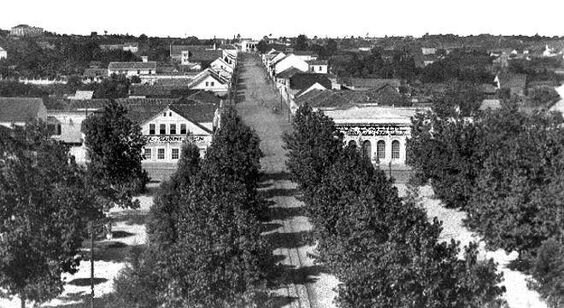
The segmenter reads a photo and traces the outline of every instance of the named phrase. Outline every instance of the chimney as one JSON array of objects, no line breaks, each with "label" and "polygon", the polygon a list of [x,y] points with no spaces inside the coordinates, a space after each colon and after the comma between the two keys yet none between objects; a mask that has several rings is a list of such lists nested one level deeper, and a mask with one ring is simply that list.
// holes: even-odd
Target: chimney
[{"label": "chimney", "polygon": [[142,62],[148,62],[148,56],[141,56]]}]

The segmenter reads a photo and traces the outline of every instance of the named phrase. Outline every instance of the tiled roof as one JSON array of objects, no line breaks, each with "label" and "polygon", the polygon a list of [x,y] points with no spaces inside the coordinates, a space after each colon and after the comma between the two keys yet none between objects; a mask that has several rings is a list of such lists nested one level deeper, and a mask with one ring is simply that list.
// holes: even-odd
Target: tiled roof
[{"label": "tiled roof", "polygon": [[202,103],[214,104],[218,106],[222,100],[213,93],[206,91],[197,91],[197,92],[187,97],[190,100],[196,101]]},{"label": "tiled roof", "polygon": [[290,78],[296,74],[301,73],[302,73],[302,71],[294,67],[289,67],[289,68],[277,74],[276,73],[276,78],[286,79]]},{"label": "tiled roof", "polygon": [[0,97],[0,122],[24,122],[30,120],[36,119],[40,110],[41,106],[43,106],[43,102],[41,98],[30,98]]},{"label": "tiled roof", "polygon": [[330,80],[323,74],[305,73],[298,73],[293,75],[290,79],[290,88],[296,90],[301,90],[306,89],[312,86],[313,84],[318,83],[324,87],[328,89],[332,89],[332,84]]},{"label": "tiled roof", "polygon": [[385,86],[379,89],[374,89],[361,91],[333,90],[313,90],[297,98],[296,101],[297,105],[302,105],[306,103],[313,107],[324,108],[329,108],[346,106],[352,104],[390,105],[403,106],[407,105],[408,101],[400,94],[392,88],[388,86]]},{"label": "tiled roof", "polygon": [[106,69],[93,68],[89,68],[85,70],[83,74],[84,77],[92,77],[107,76],[108,74],[108,70]]},{"label": "tiled roof", "polygon": [[210,62],[215,60],[218,58],[222,58],[223,54],[222,50],[193,50],[195,51],[190,51],[189,61],[192,62],[205,62],[209,61]]},{"label": "tiled roof", "polygon": [[328,60],[309,60],[305,62],[309,64],[310,65],[328,65]]},{"label": "tiled roof", "polygon": [[199,50],[212,49],[213,47],[214,46],[202,45],[172,45],[170,49],[171,55],[181,56],[182,52],[183,51],[192,51]]},{"label": "tiled roof", "polygon": [[370,78],[345,78],[341,81],[346,85],[356,88],[366,89],[373,88],[379,88],[385,85],[390,85],[394,87],[398,87],[402,84],[399,79],[392,79]]},{"label": "tiled roof", "polygon": [[228,80],[210,69],[206,69],[196,76],[194,80],[192,80],[188,86],[189,88],[198,84],[203,81],[203,80],[209,76],[210,76],[217,80],[220,84],[224,84],[228,83]]},{"label": "tiled roof", "polygon": [[148,69],[156,71],[156,69],[157,65],[155,61],[150,61],[148,62],[110,62],[108,68],[110,70],[133,70],[144,69]]},{"label": "tiled roof", "polygon": [[293,55],[294,54],[298,56],[309,56],[316,57],[318,56],[315,52],[311,51],[293,51]]},{"label": "tiled roof", "polygon": [[214,115],[217,108],[215,104],[203,104],[192,101],[187,101],[183,103],[180,101],[176,101],[173,103],[143,103],[139,104],[135,103],[125,104],[125,106],[128,111],[127,116],[132,120],[140,124],[142,124],[161,113],[164,109],[169,108],[196,124],[203,123],[208,123],[213,121]]},{"label": "tiled roof", "polygon": [[504,74],[500,74],[499,76],[500,84],[501,88],[519,88],[524,89],[526,86],[527,79],[527,75],[523,74],[517,74],[508,73]]}]

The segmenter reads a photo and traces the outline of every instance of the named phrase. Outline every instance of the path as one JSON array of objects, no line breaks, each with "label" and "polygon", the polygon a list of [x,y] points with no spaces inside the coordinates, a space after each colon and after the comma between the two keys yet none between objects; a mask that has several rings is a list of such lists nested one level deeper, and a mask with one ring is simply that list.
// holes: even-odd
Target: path
[{"label": "path", "polygon": [[[302,213],[303,203],[294,198],[297,193],[296,184],[290,181],[285,166],[285,151],[282,147],[282,133],[290,128],[287,120],[287,113],[280,110],[280,98],[268,81],[265,71],[259,59],[254,56],[244,55],[242,61],[243,65],[240,74],[239,93],[243,101],[237,105],[238,112],[246,123],[256,130],[261,140],[261,148],[264,154],[261,164],[264,175],[260,184],[261,192],[270,204],[270,222],[265,224],[266,231],[262,234],[268,238],[273,245],[274,253],[279,259],[284,269],[280,277],[281,283],[280,288],[275,291],[281,299],[280,306],[305,308],[316,307],[334,307],[333,299],[337,295],[332,289],[336,287],[338,283],[335,277],[322,272],[321,267],[313,265],[313,259],[307,255],[313,252],[314,247],[308,244],[304,238],[311,229],[311,225]],[[276,106],[278,113],[272,110]]]}]

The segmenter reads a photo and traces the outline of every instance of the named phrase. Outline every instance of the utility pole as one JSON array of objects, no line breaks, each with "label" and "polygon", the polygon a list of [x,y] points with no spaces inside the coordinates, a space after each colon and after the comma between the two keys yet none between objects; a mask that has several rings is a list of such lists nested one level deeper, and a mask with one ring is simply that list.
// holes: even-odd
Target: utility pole
[{"label": "utility pole", "polygon": [[93,221],[90,221],[90,256],[91,276],[91,297],[90,308],[94,308],[94,257],[93,251],[94,239],[94,225]]},{"label": "utility pole", "polygon": [[392,163],[390,160],[389,165],[389,177],[391,180],[392,176]]}]

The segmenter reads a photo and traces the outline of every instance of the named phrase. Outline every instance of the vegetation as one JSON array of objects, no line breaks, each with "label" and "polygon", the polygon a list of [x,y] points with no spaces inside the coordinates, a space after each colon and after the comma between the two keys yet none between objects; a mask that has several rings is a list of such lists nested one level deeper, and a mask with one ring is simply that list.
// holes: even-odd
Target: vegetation
[{"label": "vegetation", "polygon": [[63,291],[62,273],[75,273],[80,260],[77,256],[80,250],[88,219],[99,217],[101,213],[95,202],[94,193],[87,187],[84,177],[84,171],[75,163],[66,146],[51,139],[45,123],[28,123],[24,128],[14,127],[12,131],[0,130],[0,223],[0,286],[3,290],[2,296],[19,295],[23,307],[26,300],[42,303],[55,297]]},{"label": "vegetation", "polygon": [[433,112],[414,118],[413,138],[408,142],[408,161],[414,168],[421,179],[430,181],[436,194],[450,207],[462,208],[468,212],[468,225],[483,235],[489,246],[519,252],[519,257],[515,264],[519,269],[532,272],[534,280],[531,286],[538,290],[548,301],[562,301],[563,293],[553,285],[564,277],[561,266],[563,258],[554,253],[562,243],[562,232],[564,228],[562,194],[564,188],[562,158],[564,154],[563,140],[564,134],[563,121],[561,115],[536,111],[529,113],[521,112],[515,106],[507,105],[500,110],[477,114],[472,122],[454,118],[442,119]]},{"label": "vegetation", "polygon": [[[135,255],[131,266],[122,272],[116,283],[116,290],[129,306],[139,305],[177,307],[265,307],[269,305],[269,297],[265,288],[266,274],[272,263],[272,251],[260,234],[259,210],[256,192],[260,157],[259,140],[255,133],[241,121],[234,109],[223,110],[221,126],[207,152],[205,159],[200,160],[195,145],[185,145],[178,170],[169,181],[161,185],[159,196],[151,210],[151,221],[148,229],[150,241],[149,246],[144,252]],[[150,297],[149,304],[145,304],[146,297]]]},{"label": "vegetation", "polygon": [[97,189],[99,196],[104,199],[106,208],[111,207],[115,204],[127,207],[137,207],[137,203],[131,201],[133,192],[143,192],[149,179],[146,171],[142,169],[141,163],[142,159],[142,150],[146,143],[138,124],[126,117],[126,108],[111,100],[101,113],[92,115],[85,120],[82,125],[82,130],[85,135],[85,144],[89,160],[87,164],[90,184]]},{"label": "vegetation", "polygon": [[438,241],[441,227],[437,220],[429,222],[425,212],[415,204],[415,195],[405,201],[398,197],[397,191],[381,170],[375,169],[358,149],[351,147],[342,148],[342,140],[338,135],[331,120],[319,112],[313,112],[309,106],[299,108],[293,124],[294,131],[284,137],[289,154],[288,167],[303,192],[308,216],[313,225],[314,238],[318,241],[316,262],[326,266],[342,283],[338,290],[337,304],[342,307],[492,307],[501,304],[500,296],[505,290],[497,285],[502,281],[501,274],[496,274],[496,266],[492,260],[477,261],[477,245],[472,244],[465,249],[464,259],[458,259],[459,244],[455,242],[447,243]]}]

